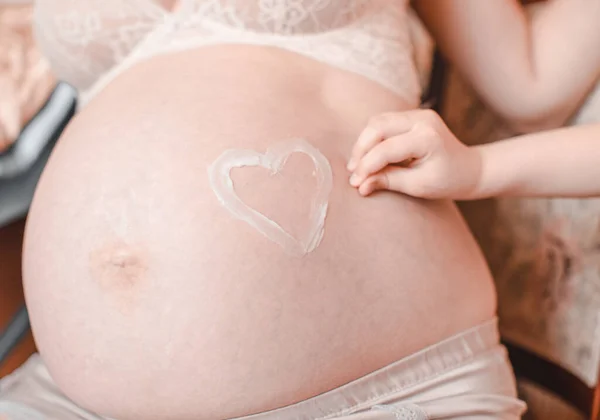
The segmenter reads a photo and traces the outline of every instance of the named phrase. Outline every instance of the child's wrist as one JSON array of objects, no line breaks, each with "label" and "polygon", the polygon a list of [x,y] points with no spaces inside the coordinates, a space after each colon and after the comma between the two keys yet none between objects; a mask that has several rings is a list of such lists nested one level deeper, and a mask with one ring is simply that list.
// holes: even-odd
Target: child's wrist
[{"label": "child's wrist", "polygon": [[465,163],[467,173],[465,179],[465,186],[459,197],[456,198],[459,200],[475,200],[481,198],[482,192],[484,187],[483,182],[483,156],[479,146],[471,146],[467,147]]}]

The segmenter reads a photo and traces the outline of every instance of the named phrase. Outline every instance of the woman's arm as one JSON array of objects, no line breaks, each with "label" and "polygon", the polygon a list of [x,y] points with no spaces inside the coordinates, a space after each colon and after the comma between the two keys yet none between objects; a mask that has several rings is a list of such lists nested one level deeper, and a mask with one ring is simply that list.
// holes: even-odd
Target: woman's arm
[{"label": "woman's arm", "polygon": [[561,126],[576,110],[600,76],[600,0],[551,0],[542,5],[543,9],[530,18],[517,0],[413,0],[414,7],[436,40],[442,51],[457,68],[471,83],[484,100],[499,114],[518,130],[527,131]]},{"label": "woman's arm", "polygon": [[15,141],[24,124],[35,114],[45,101],[54,86],[55,81],[48,64],[37,49],[34,41],[32,29],[32,0],[0,0],[0,154],[11,144]]},{"label": "woman's arm", "polygon": [[579,197],[600,196],[600,124],[566,128],[526,135],[485,145],[468,147],[456,139],[438,115],[429,110],[418,110],[409,112],[387,114],[373,118],[360,136],[354,147],[348,169],[353,173],[349,181],[363,195],[368,195],[377,190],[387,189],[422,198],[468,200],[500,196],[548,196]]}]

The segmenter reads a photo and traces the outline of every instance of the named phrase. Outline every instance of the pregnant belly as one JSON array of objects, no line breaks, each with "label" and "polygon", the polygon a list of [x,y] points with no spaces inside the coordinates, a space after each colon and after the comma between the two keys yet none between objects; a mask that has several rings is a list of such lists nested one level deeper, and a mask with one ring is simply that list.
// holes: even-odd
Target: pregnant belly
[{"label": "pregnant belly", "polygon": [[[364,199],[348,186],[344,162],[359,131],[370,115],[404,107],[392,95],[365,80],[288,53],[261,48],[221,47],[155,59],[125,72],[79,114],[65,132],[42,177],[28,222],[24,260],[25,288],[37,345],[55,380],[68,396],[91,410],[116,418],[209,419],[241,416],[290,404],[337,387],[493,316],[496,307],[488,271],[473,240],[452,204],[443,202],[423,202],[388,193]],[[293,137],[316,150],[309,153],[292,153],[275,177],[261,166],[231,169],[234,194],[245,209],[275,222],[292,242],[307,252],[305,256],[239,217],[220,201],[210,183],[209,168],[225,150],[251,150],[261,153]],[[323,188],[322,172],[331,171],[331,184],[322,240],[305,247],[316,220],[311,203]],[[316,164],[315,154],[326,161]]]}]

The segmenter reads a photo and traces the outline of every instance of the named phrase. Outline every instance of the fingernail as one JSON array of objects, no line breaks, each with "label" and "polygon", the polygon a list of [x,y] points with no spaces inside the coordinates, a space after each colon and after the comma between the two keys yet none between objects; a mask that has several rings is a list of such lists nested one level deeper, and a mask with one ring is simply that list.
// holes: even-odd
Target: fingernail
[{"label": "fingernail", "polygon": [[353,171],[355,169],[356,163],[354,158],[350,159],[347,165],[347,170],[349,171]]},{"label": "fingernail", "polygon": [[349,180],[350,184],[351,185],[355,187],[356,187],[360,184],[359,179],[359,178],[356,174],[352,174],[352,175]]}]

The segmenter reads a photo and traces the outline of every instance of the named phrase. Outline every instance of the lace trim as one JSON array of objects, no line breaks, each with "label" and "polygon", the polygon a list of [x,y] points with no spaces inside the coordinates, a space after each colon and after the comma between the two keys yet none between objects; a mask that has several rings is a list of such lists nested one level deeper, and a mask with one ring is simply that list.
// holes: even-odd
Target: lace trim
[{"label": "lace trim", "polygon": [[94,96],[119,74],[139,62],[152,56],[215,44],[242,44],[275,46],[307,56],[345,70],[360,74],[379,83],[402,97],[412,105],[418,105],[420,86],[414,63],[406,13],[407,1],[384,0],[180,0],[180,6],[172,13],[150,0],[105,0],[90,7],[90,1],[84,3],[78,0],[40,0],[36,13],[37,35],[43,48],[48,51],[58,75],[81,90],[83,104]]},{"label": "lace trim", "polygon": [[396,420],[428,420],[429,418],[425,411],[416,405],[410,403],[406,403],[400,406],[382,405],[377,405],[372,408],[373,410],[386,411],[392,414]]},{"label": "lace trim", "polygon": [[93,0],[83,2],[79,0],[41,0],[36,3],[34,10],[34,27],[36,39],[41,50],[45,52],[58,77],[81,90],[89,88],[98,77],[105,73],[128,56],[138,43],[166,19],[167,12],[157,4],[147,0],[128,0],[124,2],[117,0]]}]

